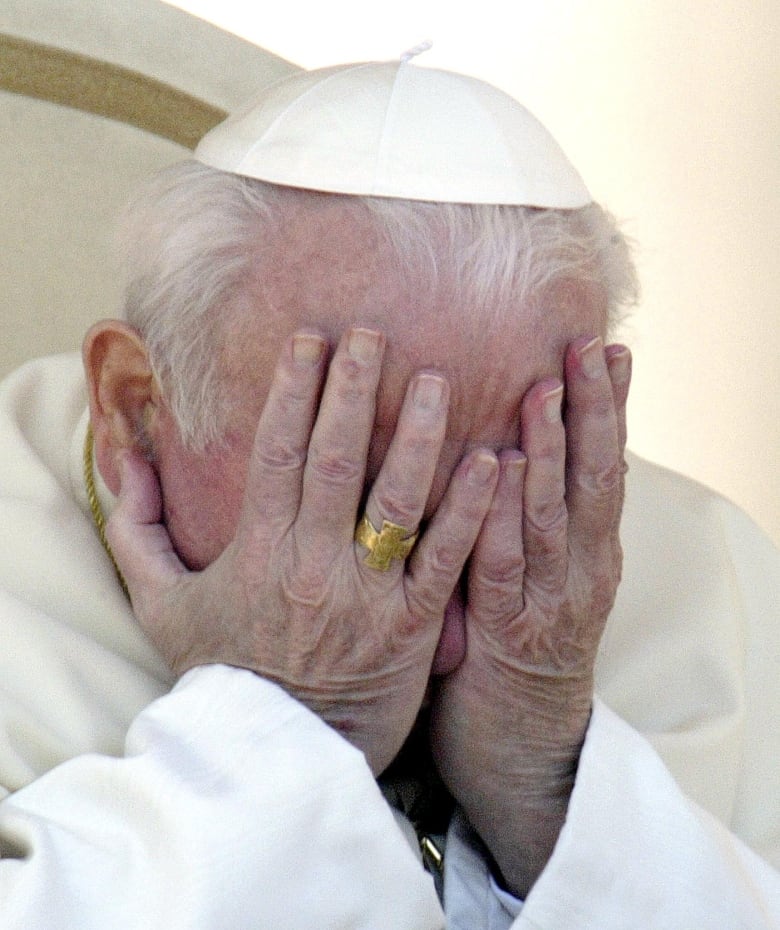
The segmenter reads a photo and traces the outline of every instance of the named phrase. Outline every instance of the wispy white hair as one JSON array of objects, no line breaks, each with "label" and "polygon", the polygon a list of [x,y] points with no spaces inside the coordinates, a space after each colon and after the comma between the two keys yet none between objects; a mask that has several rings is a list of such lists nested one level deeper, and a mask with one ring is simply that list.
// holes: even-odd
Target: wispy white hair
[{"label": "wispy white hair", "polygon": [[[161,384],[185,443],[195,450],[219,439],[228,400],[226,387],[220,378],[219,350],[226,320],[269,246],[279,234],[290,211],[321,195],[244,178],[189,161],[165,170],[147,184],[126,211],[119,235],[119,248],[125,271],[124,316],[144,335],[155,374]],[[399,273],[425,285],[425,291],[434,294],[440,289],[457,296],[464,312],[481,314],[489,326],[505,315],[539,303],[557,283],[578,282],[603,293],[611,325],[637,300],[637,283],[628,245],[612,216],[596,204],[569,211],[509,206],[446,204],[364,197],[342,197],[343,204],[370,218],[381,241],[390,248]]]}]

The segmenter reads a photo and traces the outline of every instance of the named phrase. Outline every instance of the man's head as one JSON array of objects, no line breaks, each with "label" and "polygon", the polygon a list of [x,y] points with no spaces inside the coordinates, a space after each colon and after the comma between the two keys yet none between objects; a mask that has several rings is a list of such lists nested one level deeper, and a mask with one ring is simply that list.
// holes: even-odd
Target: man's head
[{"label": "man's head", "polygon": [[133,331],[114,325],[93,331],[85,352],[91,382],[99,468],[114,491],[118,485],[112,456],[123,443],[143,441],[159,467],[169,528],[183,556],[192,565],[203,565],[215,557],[231,536],[254,430],[280,345],[292,331],[309,327],[335,342],[347,326],[358,324],[380,328],[389,340],[370,465],[374,474],[392,433],[406,381],[415,370],[433,367],[448,376],[453,394],[448,438],[431,504],[439,497],[451,469],[468,446],[478,443],[497,447],[516,444],[519,400],[529,383],[547,374],[559,375],[563,347],[577,335],[604,334],[622,305],[634,298],[634,279],[624,242],[609,215],[593,204],[564,209],[517,204],[433,202],[419,199],[314,191],[262,181],[194,162],[178,166],[154,180],[129,214],[122,251],[127,265],[126,317]]}]

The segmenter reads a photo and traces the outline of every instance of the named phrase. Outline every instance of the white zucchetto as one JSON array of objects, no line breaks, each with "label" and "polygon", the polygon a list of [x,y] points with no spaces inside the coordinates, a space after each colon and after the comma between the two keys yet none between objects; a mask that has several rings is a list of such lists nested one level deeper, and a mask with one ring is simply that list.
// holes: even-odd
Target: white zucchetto
[{"label": "white zucchetto", "polygon": [[419,66],[403,61],[350,64],[303,72],[276,82],[202,138],[194,158],[214,168],[282,185],[327,192],[445,202],[507,204],[566,209],[580,208],[593,200],[582,179],[547,129],[517,101],[493,86],[469,76]]}]

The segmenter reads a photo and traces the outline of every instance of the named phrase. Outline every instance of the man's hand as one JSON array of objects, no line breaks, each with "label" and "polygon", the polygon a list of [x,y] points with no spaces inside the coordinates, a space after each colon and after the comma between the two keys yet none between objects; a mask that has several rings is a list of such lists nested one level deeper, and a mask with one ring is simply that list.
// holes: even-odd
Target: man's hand
[{"label": "man's hand", "polygon": [[594,664],[600,639],[620,580],[621,554],[618,534],[624,487],[625,407],[630,377],[629,351],[616,345],[605,351],[600,340],[582,339],[570,346],[566,358],[566,427],[560,415],[564,385],[548,379],[533,386],[522,401],[521,452],[507,451],[500,454],[500,478],[491,510],[484,523],[470,564],[465,609],[466,657],[456,671],[440,681],[434,701],[431,738],[435,758],[446,783],[492,855],[508,888],[523,898],[550,857],[564,819],[592,704]]},{"label": "man's hand", "polygon": [[[423,698],[446,607],[490,505],[498,477],[498,462],[493,452],[475,451],[461,463],[438,510],[407,561],[394,560],[386,573],[364,565],[365,549],[353,541],[361,500],[384,344],[380,333],[354,328],[340,341],[322,390],[327,346],[319,336],[298,333],[284,348],[256,433],[241,512],[234,539],[217,560],[201,572],[190,572],[180,563],[163,524],[161,493],[153,468],[137,455],[124,459],[119,503],[108,524],[108,538],[128,585],[137,619],[177,674],[200,664],[223,663],[244,667],[278,683],[363,750],[375,774],[392,760],[411,728]],[[390,449],[365,506],[373,527],[381,527],[383,519],[415,530],[422,516],[444,435],[448,402],[448,383],[438,375],[422,372],[411,381]]]}]

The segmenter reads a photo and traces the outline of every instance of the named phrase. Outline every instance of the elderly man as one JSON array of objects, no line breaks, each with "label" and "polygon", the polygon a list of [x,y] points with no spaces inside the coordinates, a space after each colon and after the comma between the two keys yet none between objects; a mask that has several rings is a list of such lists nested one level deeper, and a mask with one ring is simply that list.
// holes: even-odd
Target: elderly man
[{"label": "elderly man", "polygon": [[[550,928],[776,926],[780,916],[780,878],[756,852],[778,862],[777,736],[766,701],[777,696],[776,557],[730,506],[638,463],[627,506],[641,512],[649,535],[628,552],[627,591],[610,617],[622,568],[619,542],[630,353],[604,343],[609,325],[635,292],[624,240],[545,130],[519,105],[479,82],[402,63],[331,68],[284,80],[204,140],[195,161],[163,173],[136,203],[125,230],[126,320],[96,324],[83,344],[88,398],[69,358],[34,364],[10,379],[3,393],[3,509],[14,535],[4,572],[3,784],[8,795],[0,810],[0,912],[7,927]],[[664,568],[640,564],[679,532],[690,529]],[[643,737],[594,697],[594,680],[610,702],[656,743],[674,777]],[[682,564],[699,575],[695,592],[677,584]]]}]

